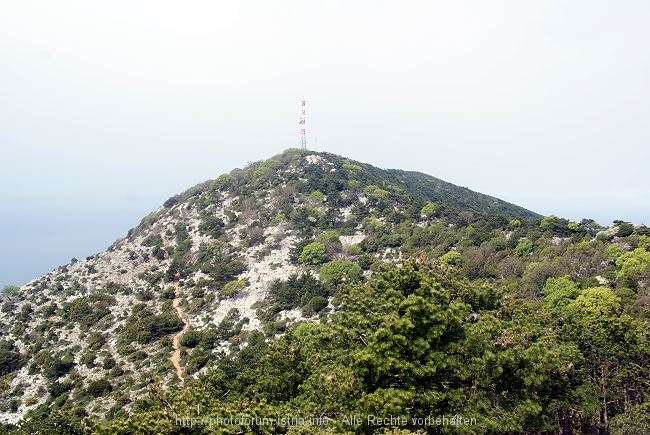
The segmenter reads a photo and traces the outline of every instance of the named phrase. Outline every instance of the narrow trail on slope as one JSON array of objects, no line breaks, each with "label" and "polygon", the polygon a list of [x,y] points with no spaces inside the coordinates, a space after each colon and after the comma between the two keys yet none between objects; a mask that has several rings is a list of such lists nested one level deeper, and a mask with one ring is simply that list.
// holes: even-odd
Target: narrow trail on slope
[{"label": "narrow trail on slope", "polygon": [[180,291],[177,278],[174,283],[175,289],[175,295],[173,301],[173,307],[183,324],[182,330],[175,334],[172,340],[172,352],[170,358],[170,360],[176,371],[176,375],[182,383],[184,380],[184,374],[183,369],[180,364],[180,337],[185,333],[189,326],[189,324],[180,306]]}]

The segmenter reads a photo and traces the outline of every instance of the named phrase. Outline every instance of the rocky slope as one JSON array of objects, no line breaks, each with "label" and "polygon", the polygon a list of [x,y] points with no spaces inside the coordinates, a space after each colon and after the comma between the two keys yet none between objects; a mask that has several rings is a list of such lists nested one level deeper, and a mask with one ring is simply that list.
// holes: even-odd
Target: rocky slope
[{"label": "rocky slope", "polygon": [[[538,220],[540,216],[519,207],[419,173],[380,169],[330,154],[290,150],[267,161],[255,163],[192,188],[172,198],[104,252],[63,266],[25,285],[16,295],[2,295],[0,315],[0,376],[0,422],[15,423],[28,412],[43,412],[52,407],[68,408],[77,415],[115,416],[130,410],[135,400],[145,394],[153,382],[169,387],[190,381],[233,348],[244,346],[250,331],[261,330],[269,336],[280,334],[293,320],[321,318],[336,308],[336,295],[328,290],[328,279],[372,274],[376,263],[399,262],[406,256],[425,255],[438,256],[454,250],[455,239],[420,246],[405,244],[397,236],[396,228],[427,232],[429,238],[447,228],[479,221],[496,228],[508,223]],[[315,289],[296,298],[286,296],[297,287]]]}]

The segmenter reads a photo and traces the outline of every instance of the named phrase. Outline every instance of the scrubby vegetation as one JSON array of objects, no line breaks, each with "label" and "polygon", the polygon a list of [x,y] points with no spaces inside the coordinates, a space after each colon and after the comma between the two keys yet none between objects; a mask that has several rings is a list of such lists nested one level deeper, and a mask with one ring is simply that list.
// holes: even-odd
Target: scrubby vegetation
[{"label": "scrubby vegetation", "polygon": [[[218,433],[382,433],[530,433],[644,433],[650,430],[647,415],[650,397],[650,348],[647,325],[650,320],[650,229],[619,220],[607,229],[588,219],[575,223],[557,216],[542,217],[521,208],[418,173],[379,169],[337,156],[291,150],[264,162],[254,163],[178,194],[128,234],[127,266],[121,265],[106,282],[96,280],[106,268],[100,257],[74,263],[34,285],[31,293],[12,287],[4,290],[0,304],[4,322],[0,344],[0,412],[12,413],[29,406],[23,426],[1,428],[3,433]],[[179,427],[175,417],[197,416],[196,410],[207,416],[328,417],[328,428],[242,425]],[[371,426],[364,417],[370,414],[414,418],[460,414],[478,421],[471,427],[424,427],[418,424]],[[193,321],[178,340],[186,382],[179,388],[169,360],[172,338],[183,326],[176,305]],[[349,426],[342,417],[360,415],[361,424]],[[30,390],[26,375],[41,380],[38,388]]]},{"label": "scrubby vegetation", "polygon": [[[643,423],[650,372],[650,350],[643,321],[625,313],[625,306],[614,290],[604,287],[582,287],[567,277],[547,280],[540,297],[532,300],[519,292],[502,292],[488,282],[467,280],[458,269],[440,265],[423,266],[412,261],[399,268],[388,267],[368,283],[345,285],[342,304],[330,323],[303,323],[291,328],[278,340],[268,344],[260,333],[249,336],[249,346],[222,359],[219,366],[179,393],[150,394],[130,417],[92,426],[99,433],[140,433],[137,428],[154,427],[157,433],[178,433],[175,416],[191,415],[197,404],[207,415],[263,415],[328,416],[335,432],[367,433],[376,430],[363,419],[359,425],[348,426],[342,415],[381,415],[385,413],[413,418],[460,413],[477,419],[477,425],[468,428],[462,433],[575,432],[597,430],[612,420],[612,428],[624,428]],[[259,427],[241,424],[228,432],[283,433],[281,425]],[[95,395],[110,391],[110,383],[99,381],[89,385],[89,393]],[[404,433],[421,429],[417,424],[407,424]],[[190,433],[211,433],[206,427],[200,427]],[[310,427],[311,434],[320,428]]]},{"label": "scrubby vegetation", "polygon": [[126,326],[120,334],[120,340],[125,344],[129,344],[134,341],[143,344],[147,344],[171,333],[179,331],[182,326],[182,322],[174,312],[168,311],[155,315],[143,305],[134,307],[133,312],[127,321]]}]

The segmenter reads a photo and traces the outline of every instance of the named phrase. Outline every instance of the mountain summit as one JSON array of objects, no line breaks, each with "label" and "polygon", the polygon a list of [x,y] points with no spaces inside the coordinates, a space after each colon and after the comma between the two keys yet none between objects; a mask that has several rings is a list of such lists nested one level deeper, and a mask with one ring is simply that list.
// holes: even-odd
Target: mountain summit
[{"label": "mountain summit", "polygon": [[[0,420],[14,423],[26,412],[56,401],[84,406],[92,413],[106,414],[113,406],[124,407],[143,394],[152,379],[172,384],[203,369],[221,352],[245,339],[245,332],[265,327],[282,330],[289,321],[313,316],[327,305],[327,296],[314,295],[308,300],[281,303],[269,300],[271,287],[311,266],[331,260],[361,261],[365,270],[378,260],[398,261],[407,251],[392,230],[395,226],[439,222],[449,226],[480,217],[505,223],[512,219],[529,220],[540,217],[528,210],[420,173],[380,169],[332,154],[289,150],[266,161],[254,163],[194,187],[170,199],[106,251],[69,264],[25,285],[16,295],[4,295],[0,316],[3,339],[12,362],[2,369],[11,375]],[[433,255],[443,254],[450,246],[441,245],[429,251]],[[192,338],[200,334],[211,337],[198,344]]]},{"label": "mountain summit", "polygon": [[[642,311],[648,259],[642,251],[648,231],[623,222],[606,232],[590,219],[576,224],[554,216],[544,217],[516,205],[416,172],[380,169],[332,154],[291,149],[266,161],[254,163],[176,194],[104,252],[67,264],[16,290],[5,291],[0,302],[0,377],[3,395],[0,399],[0,423],[16,424],[25,416],[57,415],[58,410],[78,418],[117,420],[145,407],[159,392],[200,383],[204,373],[218,384],[247,371],[263,356],[260,350],[288,332],[303,333],[294,325],[332,322],[350,294],[364,301],[360,319],[376,313],[364,295],[377,293],[376,302],[384,301],[386,284],[367,285],[391,267],[407,264],[419,276],[418,265],[435,270],[454,287],[473,290],[426,303],[438,290],[411,296],[408,282],[395,284],[411,301],[420,300],[432,313],[444,306],[452,310],[443,315],[468,329],[476,319],[515,318],[515,311],[493,315],[509,298],[535,299],[552,293],[546,279],[573,279],[562,302],[579,295],[578,286],[617,285],[640,288],[638,296],[626,292],[627,302]],[[366,333],[359,332],[350,342],[370,347]],[[545,349],[540,337],[546,337],[543,333],[524,339]],[[505,405],[497,399],[487,399],[486,410]],[[503,339],[503,349],[509,349],[510,337],[494,337],[491,344]],[[618,263],[628,255],[632,266],[642,261],[645,269]],[[379,384],[368,381],[375,369],[360,375],[374,389]],[[471,344],[466,344],[471,351],[494,352]],[[240,367],[217,375],[208,375],[225,367]],[[423,331],[432,326],[426,316],[421,318]],[[392,377],[386,388],[402,385]],[[454,340],[464,337],[465,332],[448,335]],[[416,305],[398,316],[415,313]],[[223,387],[223,397],[236,387]],[[398,360],[387,355],[387,364]],[[542,411],[537,403],[529,409]]]}]

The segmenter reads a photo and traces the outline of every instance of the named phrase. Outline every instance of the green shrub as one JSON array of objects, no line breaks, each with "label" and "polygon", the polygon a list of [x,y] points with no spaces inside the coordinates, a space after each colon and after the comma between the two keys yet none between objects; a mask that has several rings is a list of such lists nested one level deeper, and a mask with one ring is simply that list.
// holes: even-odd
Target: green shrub
[{"label": "green shrub", "polygon": [[102,318],[110,314],[110,308],[115,302],[115,298],[109,295],[97,293],[89,297],[80,297],[75,299],[69,303],[64,305],[63,309],[64,317],[70,321],[79,323],[82,326],[88,328],[96,324]]},{"label": "green shrub", "polygon": [[182,346],[190,348],[193,348],[197,346],[201,340],[201,333],[193,328],[190,328],[181,336],[179,341]]},{"label": "green shrub", "polygon": [[109,356],[106,356],[103,361],[102,363],[102,367],[104,370],[108,370],[113,369],[116,365],[116,361],[113,357]]},{"label": "green shrub", "polygon": [[361,280],[362,276],[362,268],[357,264],[347,260],[336,260],[323,264],[320,269],[320,278],[325,283],[336,285],[346,282],[357,282]]},{"label": "green shrub", "polygon": [[182,322],[174,311],[165,311],[158,315],[154,315],[149,309],[144,309],[133,313],[127,320],[120,334],[120,343],[127,344],[133,341],[143,344],[148,344],[164,336],[180,331],[183,325]]},{"label": "green shrub", "polygon": [[439,208],[440,207],[435,204],[431,202],[427,202],[422,208],[420,212],[421,215],[426,217],[429,218],[435,216],[438,212]]},{"label": "green shrub", "polygon": [[192,297],[195,298],[203,298],[205,295],[205,290],[201,287],[197,286],[197,287],[192,288],[191,293],[190,291]]},{"label": "green shrub", "polygon": [[103,378],[98,380],[92,381],[88,384],[87,391],[88,394],[93,397],[99,397],[107,393],[111,392],[113,388],[110,382],[105,378]]},{"label": "green shrub", "polygon": [[222,285],[232,280],[246,269],[246,267],[242,259],[236,256],[231,253],[231,247],[225,243],[218,241],[207,246],[203,244],[200,248],[197,262],[197,268],[202,272],[208,274],[215,284]]},{"label": "green shrub", "polygon": [[95,367],[94,366],[94,362],[96,358],[96,356],[95,352],[91,351],[86,351],[82,356],[80,360],[80,363],[85,365],[89,368]]},{"label": "green shrub", "polygon": [[323,244],[318,242],[312,242],[305,246],[302,251],[298,259],[299,263],[316,265],[323,262],[325,258],[325,248]]},{"label": "green shrub", "polygon": [[129,355],[127,358],[128,361],[133,362],[145,360],[148,358],[148,353],[143,350],[136,350],[136,351]]},{"label": "green shrub", "polygon": [[253,170],[252,177],[257,181],[267,180],[271,175],[274,169],[280,166],[280,162],[272,159],[268,159],[258,164]]},{"label": "green shrub", "polygon": [[617,221],[618,225],[618,229],[617,236],[620,237],[626,237],[634,233],[634,225],[628,222],[621,221]]},{"label": "green shrub", "polygon": [[145,238],[142,242],[142,245],[146,247],[162,246],[163,242],[161,236],[158,234],[151,234]]},{"label": "green shrub", "polygon": [[166,258],[166,254],[163,248],[159,245],[155,245],[152,249],[152,255],[155,259],[159,260],[163,260]]},{"label": "green shrub", "polygon": [[121,334],[120,337],[116,346],[116,349],[119,355],[124,356],[126,356],[134,352],[135,352],[135,350],[134,346],[130,344],[131,340],[127,341],[126,337],[125,339],[125,334]]},{"label": "green shrub", "polygon": [[387,199],[389,196],[389,192],[374,185],[369,185],[364,189],[364,193],[368,194],[366,195],[377,197],[383,199]]},{"label": "green shrub", "polygon": [[215,239],[219,238],[219,237],[225,233],[224,229],[225,225],[222,219],[218,217],[214,216],[205,216],[201,221],[199,225],[198,230],[202,233],[210,236]]},{"label": "green shrub", "polygon": [[57,305],[55,303],[51,303],[43,307],[42,314],[45,318],[51,316],[55,314],[57,309]]},{"label": "green shrub", "polygon": [[236,295],[248,285],[248,281],[245,279],[237,279],[239,280],[234,280],[227,283],[224,286],[220,291],[220,296],[223,296],[223,298],[228,298],[232,297]]},{"label": "green shrub", "polygon": [[43,368],[43,375],[47,378],[51,380],[55,380],[67,374],[73,367],[74,363],[70,357],[55,357],[47,361]]},{"label": "green shrub", "polygon": [[3,296],[7,296],[9,297],[14,296],[18,294],[21,288],[15,285],[5,285],[0,293]]},{"label": "green shrub", "polygon": [[462,256],[459,252],[455,251],[449,251],[440,257],[439,259],[441,263],[454,266],[458,266],[461,265],[462,261]]},{"label": "green shrub", "polygon": [[164,202],[163,207],[166,208],[170,208],[177,204],[179,201],[179,196],[174,196],[169,198]]},{"label": "green shrub", "polygon": [[160,299],[165,300],[173,300],[175,297],[175,288],[171,286],[169,286],[164,288],[160,294]]},{"label": "green shrub", "polygon": [[325,196],[322,192],[318,191],[314,191],[309,195],[310,199],[311,199],[316,202],[321,202],[325,201]]},{"label": "green shrub", "polygon": [[521,240],[517,245],[514,250],[514,253],[518,256],[523,257],[528,255],[532,252],[533,248],[533,243],[529,240]]},{"label": "green shrub", "polygon": [[217,330],[213,326],[201,332],[203,333],[201,335],[200,346],[207,349],[214,348],[219,339]]},{"label": "green shrub", "polygon": [[174,255],[170,264],[168,268],[165,273],[165,278],[167,282],[172,282],[177,280],[177,278],[184,278],[186,275],[186,265],[181,255]]},{"label": "green shrub", "polygon": [[225,191],[230,189],[236,184],[237,180],[236,178],[229,174],[223,174],[212,182],[211,188],[219,190]]},{"label": "green shrub", "polygon": [[236,308],[232,308],[227,314],[217,327],[216,330],[217,336],[219,340],[227,340],[236,335],[240,332],[243,325],[240,321],[239,324],[237,321],[240,317],[240,313]]},{"label": "green shrub", "polygon": [[190,373],[194,373],[203,368],[209,361],[211,357],[211,352],[207,350],[196,348],[191,354],[188,358],[185,368],[186,372]]},{"label": "green shrub", "polygon": [[54,381],[49,386],[49,391],[52,397],[58,397],[67,392],[73,389],[74,385],[69,381],[64,382]]},{"label": "green shrub", "polygon": [[0,343],[0,376],[13,372],[21,368],[24,362],[22,357],[15,346],[12,342],[3,339]]},{"label": "green shrub", "polygon": [[304,206],[295,211],[291,216],[291,220],[296,228],[306,233],[312,230],[314,227],[319,228],[323,227],[327,221],[323,212],[316,208],[308,206]]},{"label": "green shrub", "polygon": [[570,236],[572,232],[569,228],[569,221],[565,219],[558,217],[554,215],[550,215],[543,218],[540,223],[540,227],[541,229],[549,232],[554,235],[562,237]]},{"label": "green shrub", "polygon": [[624,253],[616,259],[616,265],[618,268],[617,277],[631,287],[636,287],[638,279],[650,277],[650,252],[649,252],[642,248],[637,248],[632,251]]},{"label": "green shrub", "polygon": [[317,280],[308,274],[297,275],[293,274],[285,281],[276,280],[270,287],[269,294],[270,304],[266,305],[260,312],[260,317],[262,321],[267,323],[267,326],[274,321],[278,313],[284,310],[289,310],[308,305],[311,300],[316,296],[328,297],[329,294],[325,287]]},{"label": "green shrub", "polygon": [[323,296],[317,295],[310,299],[308,303],[303,307],[302,311],[303,315],[309,317],[323,310],[328,304],[328,300]]}]

